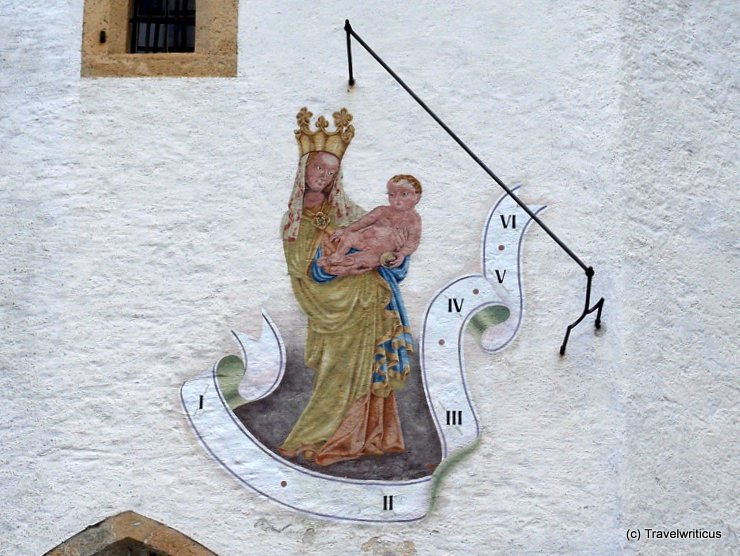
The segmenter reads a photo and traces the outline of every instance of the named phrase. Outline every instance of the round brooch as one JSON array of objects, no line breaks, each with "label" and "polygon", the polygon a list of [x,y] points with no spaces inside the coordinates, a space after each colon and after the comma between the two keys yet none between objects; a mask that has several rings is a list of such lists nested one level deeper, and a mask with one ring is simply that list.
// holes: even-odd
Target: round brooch
[{"label": "round brooch", "polygon": [[392,252],[383,252],[380,258],[380,264],[386,268],[390,268],[391,264],[397,260],[397,256]]},{"label": "round brooch", "polygon": [[313,225],[318,228],[323,230],[328,226],[330,222],[328,216],[322,212],[317,212],[313,218]]}]

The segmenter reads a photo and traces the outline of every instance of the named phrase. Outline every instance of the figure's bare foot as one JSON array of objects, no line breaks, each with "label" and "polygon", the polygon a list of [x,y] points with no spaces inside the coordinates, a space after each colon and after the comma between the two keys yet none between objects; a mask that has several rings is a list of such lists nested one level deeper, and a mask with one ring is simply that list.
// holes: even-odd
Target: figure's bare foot
[{"label": "figure's bare foot", "polygon": [[374,267],[363,265],[359,265],[357,266],[348,268],[345,275],[357,275],[362,274],[366,272],[373,270],[378,267]]},{"label": "figure's bare foot", "polygon": [[315,451],[311,450],[305,450],[302,455],[307,461],[314,461],[316,455]]}]

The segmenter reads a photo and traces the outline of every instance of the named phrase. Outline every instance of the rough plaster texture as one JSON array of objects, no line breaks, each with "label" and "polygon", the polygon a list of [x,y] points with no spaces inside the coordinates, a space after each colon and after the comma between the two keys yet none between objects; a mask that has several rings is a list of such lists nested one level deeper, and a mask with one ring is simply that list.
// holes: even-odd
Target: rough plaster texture
[{"label": "rough plaster texture", "polygon": [[[130,509],[177,529],[218,554],[533,554],[729,554],[738,552],[738,304],[737,73],[738,7],[730,1],[453,2],[421,4],[241,1],[239,8],[239,66],[237,79],[79,79],[83,0],[48,3],[2,1],[0,13],[0,169],[1,440],[0,465],[0,554],[40,555],[105,516]],[[541,231],[531,231],[525,250],[526,318],[518,340],[503,353],[489,357],[468,341],[468,380],[484,430],[480,447],[445,479],[431,515],[419,524],[374,526],[317,521],[281,508],[243,488],[204,454],[187,425],[178,402],[179,385],[233,349],[229,328],[259,333],[261,307],[266,307],[287,338],[300,339],[301,321],[285,272],[278,232],[298,158],[292,135],[295,112],[304,104],[325,115],[344,105],[356,116],[357,135],[344,160],[345,185],[353,199],[367,208],[382,201],[382,184],[394,173],[412,172],[424,182],[424,237],[403,290],[412,321],[417,326],[429,295],[448,280],[477,269],[480,226],[499,190],[367,56],[356,50],[357,87],[347,92],[343,24],[345,17],[507,183],[524,183],[523,199],[550,206],[544,218],[596,272],[595,295],[607,298],[602,332],[583,324],[572,336],[565,359],[557,354],[565,324],[581,310],[584,275]],[[646,540],[628,543],[626,529],[649,527],[721,530],[722,540]]]}]

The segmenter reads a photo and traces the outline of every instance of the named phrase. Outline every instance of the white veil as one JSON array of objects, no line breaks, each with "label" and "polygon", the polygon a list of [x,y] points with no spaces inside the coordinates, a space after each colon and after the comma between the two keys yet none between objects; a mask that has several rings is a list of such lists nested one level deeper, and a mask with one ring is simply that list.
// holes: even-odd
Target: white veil
[{"label": "white veil", "polygon": [[[284,213],[281,224],[281,233],[284,241],[293,241],[297,238],[303,209],[303,198],[306,186],[305,179],[307,162],[311,153],[307,153],[300,158],[297,172],[287,211]],[[363,215],[365,211],[349,199],[343,189],[341,165],[329,194],[328,201],[335,210],[335,224],[339,227],[346,227]]]}]

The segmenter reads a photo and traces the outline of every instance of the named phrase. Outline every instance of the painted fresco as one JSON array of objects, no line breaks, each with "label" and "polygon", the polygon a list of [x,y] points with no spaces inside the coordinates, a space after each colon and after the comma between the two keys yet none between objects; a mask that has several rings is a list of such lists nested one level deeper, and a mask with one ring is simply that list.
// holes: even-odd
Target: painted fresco
[{"label": "painted fresco", "polygon": [[[414,521],[429,511],[433,489],[458,456],[473,448],[481,430],[465,380],[463,335],[472,334],[487,352],[503,350],[517,334],[523,314],[521,275],[521,243],[531,219],[511,198],[503,197],[492,207],[483,230],[481,273],[459,277],[431,294],[420,330],[415,332],[404,307],[402,288],[411,264],[439,264],[444,261],[415,261],[413,255],[422,240],[422,184],[412,174],[396,173],[385,184],[389,202],[366,212],[353,202],[342,184],[342,158],[355,134],[352,115],[343,109],[333,114],[334,130],[328,132],[329,122],[321,115],[311,130],[313,114],[303,107],[297,115],[298,168],[280,230],[288,273],[294,294],[307,322],[304,344],[287,346],[267,311],[263,309],[263,333],[258,339],[234,331],[242,356],[228,356],[182,387],[182,402],[195,432],[208,453],[244,484],[286,506],[319,516],[360,521]],[[536,214],[544,207],[530,207]]]},{"label": "painted fresco", "polygon": [[414,208],[422,191],[417,180],[409,176],[392,179],[388,182],[389,205],[378,207],[366,214],[350,200],[343,188],[340,170],[341,157],[354,135],[351,117],[345,110],[333,114],[337,131],[326,133],[326,119],[319,117],[316,132],[309,129],[310,112],[304,109],[298,115],[299,129],[295,132],[301,149],[299,166],[288,210],[283,220],[282,235],[287,265],[295,296],[308,319],[304,359],[307,367],[316,371],[310,400],[280,449],[281,454],[290,458],[299,457],[323,466],[368,455],[378,456],[406,451],[394,392],[402,387],[410,369],[409,353],[414,352],[410,328],[399,286],[407,272],[411,254],[419,245],[422,221]]}]

